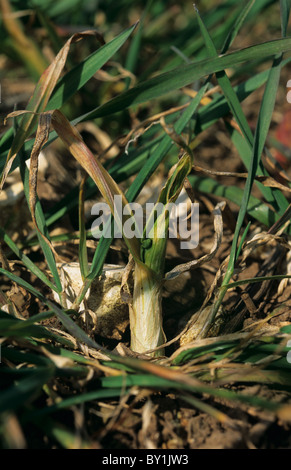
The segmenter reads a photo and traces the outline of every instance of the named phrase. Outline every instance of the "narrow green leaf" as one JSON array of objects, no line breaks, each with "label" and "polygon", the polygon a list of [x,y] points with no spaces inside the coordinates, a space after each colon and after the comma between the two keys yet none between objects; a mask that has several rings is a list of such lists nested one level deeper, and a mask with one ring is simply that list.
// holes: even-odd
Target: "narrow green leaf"
[{"label": "narrow green leaf", "polygon": [[260,109],[255,135],[252,158],[248,176],[246,183],[241,207],[239,213],[235,232],[230,256],[229,269],[233,269],[236,256],[237,242],[247,209],[248,203],[250,197],[252,185],[256,174],[258,166],[268,133],[276,98],[276,91],[278,87],[281,69],[281,57],[280,57],[274,61],[266,86]]},{"label": "narrow green leaf", "polygon": [[[47,92],[47,98],[50,98],[48,102],[43,98],[40,104],[36,104],[36,99],[39,99],[39,89],[45,78],[45,74],[34,94],[34,98],[30,102],[27,107],[28,109],[40,112],[45,109],[52,109],[59,108],[95,74],[118,50],[128,38],[137,25],[135,24],[123,32],[107,44],[103,46],[93,53],[64,76],[51,91],[52,97]],[[0,148],[10,150],[8,159],[12,161],[12,157],[18,153],[23,144],[25,139],[35,130],[37,123],[37,117],[34,116],[24,115],[16,138],[12,145],[13,137],[13,132],[11,129],[5,133],[0,142]]]},{"label": "narrow green leaf", "polygon": [[[254,142],[253,141],[252,135],[245,116],[242,111],[239,101],[230,84],[230,82],[224,71],[217,74],[218,82],[228,100],[229,105],[242,131],[250,146],[253,144],[253,153],[248,177],[246,182],[244,194],[238,218],[231,251],[229,267],[233,269],[236,257],[237,242],[240,230],[246,213],[252,185],[258,168],[260,159],[265,143],[271,120],[271,117],[275,102],[276,94],[270,90],[277,89],[281,68],[281,57],[279,57],[279,65],[274,61],[267,83],[263,100],[261,106]],[[214,58],[217,54],[215,48],[197,10],[199,25],[209,51]]]},{"label": "narrow green leaf", "polygon": [[135,29],[138,22],[121,33],[115,38],[94,52],[83,61],[81,62],[65,75],[58,83],[55,88],[49,101],[46,109],[51,110],[59,108],[72,96],[85,85],[88,81],[123,45]]},{"label": "narrow green leaf", "polygon": [[[256,185],[264,197],[265,202],[271,204],[273,208],[278,214],[282,215],[288,206],[288,202],[283,193],[275,188],[270,188],[264,187],[261,183],[256,181]],[[247,142],[241,134],[226,122],[226,127],[230,133],[231,139],[233,143],[237,149],[242,160],[248,169],[252,156],[252,150],[249,146]],[[269,176],[268,172],[264,168],[261,161],[259,163],[259,170],[256,172],[265,176]]]},{"label": "narrow green leaf", "polygon": [[[226,186],[209,177],[199,177],[196,175],[189,175],[189,181],[195,190],[225,198],[235,203],[239,207],[241,206],[243,194],[243,190],[238,187]],[[274,211],[271,210],[267,205],[263,203],[257,198],[250,196],[250,197],[247,209],[249,215],[267,227],[270,227],[278,218]]]},{"label": "narrow green leaf", "polygon": [[6,276],[13,281],[34,295],[45,303],[46,300],[44,296],[36,289],[27,282],[18,276],[2,268],[0,268],[0,273],[1,273]]},{"label": "narrow green leaf", "polygon": [[[0,335],[3,337],[17,337],[28,338],[26,337],[43,339],[44,338],[50,339],[51,341],[55,341],[62,342],[62,338],[40,325],[26,324],[26,321],[20,320],[17,322],[10,320],[4,320],[0,319]],[[70,341],[70,346],[73,347],[73,345]]]},{"label": "narrow green leaf", "polygon": [[130,106],[136,105],[151,100],[155,99],[180,88],[188,85],[201,78],[237,65],[245,61],[254,61],[264,58],[266,59],[278,54],[285,52],[291,49],[291,38],[286,38],[267,42],[252,46],[215,58],[206,59],[194,62],[190,64],[180,66],[175,69],[143,82],[106,103],[101,107],[97,108],[82,116],[80,119],[85,120],[93,119],[123,110]]},{"label": "narrow green leaf", "polygon": [[245,240],[251,224],[251,222],[249,222],[243,233],[241,237],[241,239],[238,246],[236,254],[236,258],[235,263],[238,259],[240,254]]},{"label": "narrow green leaf", "polygon": [[141,374],[137,374],[133,375],[128,375],[124,378],[119,376],[102,378],[102,385],[105,386],[114,388],[119,387],[130,387],[134,386],[164,389],[183,390],[199,393],[206,393],[217,397],[249,404],[253,406],[260,407],[274,411],[278,410],[280,408],[280,404],[255,396],[238,393],[233,391],[220,388],[209,387],[206,385],[194,387],[190,385],[177,381],[169,380],[149,374],[145,375]]},{"label": "narrow green leaf", "polygon": [[[139,23],[139,27],[132,40],[127,54],[125,65],[125,69],[131,71],[129,72],[135,73],[135,69],[140,55],[140,51],[145,18],[149,11],[154,0],[147,0],[142,16]],[[128,89],[130,84],[130,79],[129,77],[125,79],[126,89]]]},{"label": "narrow green leaf", "polygon": [[[147,159],[150,159],[154,151],[155,147],[160,145],[162,137],[159,137],[148,142],[148,138],[146,144],[139,149],[135,150],[129,149],[129,155],[125,154],[119,158],[111,167],[109,171],[113,178],[118,182],[128,178],[137,172]],[[208,128],[212,125],[221,117],[225,116],[230,111],[225,99],[222,95],[213,99],[212,103],[197,110],[197,114],[198,118],[195,130],[197,134]],[[78,189],[75,188],[57,204],[54,207],[47,215],[47,224],[48,226],[60,218],[69,210],[76,206],[77,202],[77,195]],[[267,79],[269,71],[266,70],[252,77],[239,85],[233,88],[241,102],[256,89],[263,85]],[[96,190],[93,182],[89,180],[86,186],[88,197],[92,197]],[[291,59],[291,58],[284,60],[282,65],[286,65]],[[250,150],[247,146],[246,150],[250,155]],[[242,150],[241,157],[246,153]],[[240,136],[242,141],[245,140]],[[147,132],[146,136],[150,135]]]},{"label": "narrow green leaf", "polygon": [[[229,111],[227,103],[223,96],[216,96],[210,104],[202,108],[197,111],[199,117],[196,131],[198,133],[208,128],[220,118],[226,115]],[[253,76],[246,81],[234,87],[234,89],[240,101],[242,101],[248,97],[252,92],[264,84],[267,80],[269,71],[266,70]],[[3,135],[1,141],[0,166],[0,170],[2,170],[9,146],[11,145],[11,129]],[[24,154],[24,158],[27,159],[30,155],[33,143],[33,138],[24,143],[22,150]],[[73,121],[75,125],[86,120],[87,115],[82,115]],[[48,144],[52,142],[57,136],[55,132],[51,132]],[[283,61],[282,66],[284,66],[291,61],[291,57]],[[103,116],[103,108],[108,104],[106,103],[99,107],[100,112]],[[11,169],[13,169],[17,166],[14,162]],[[127,160],[126,165],[131,164]],[[104,115],[111,114],[106,112]],[[115,175],[112,176],[116,179]]]},{"label": "narrow green leaf", "polygon": [[224,285],[228,289],[242,285],[246,284],[250,284],[259,282],[277,280],[290,279],[291,275],[283,274],[285,275],[275,275],[271,276],[257,277],[246,279],[241,280],[239,281],[235,281]]},{"label": "narrow green leaf", "polygon": [[0,230],[0,237],[14,253],[23,263],[27,268],[29,270],[43,282],[49,287],[58,293],[58,289],[56,287],[34,263],[22,252],[12,240],[5,232],[1,227]]},{"label": "narrow green leaf", "polygon": [[211,314],[208,320],[203,327],[200,334],[201,339],[206,337],[216,316],[227,290],[225,286],[229,283],[234,271],[237,250],[237,246],[241,229],[243,225],[245,215],[246,215],[248,203],[250,198],[252,186],[263,150],[269,129],[270,124],[276,98],[276,93],[274,93],[278,86],[281,69],[282,55],[276,57],[273,63],[265,89],[259,113],[254,140],[253,151],[247,178],[243,195],[242,202],[239,212],[234,235],[230,252],[228,265],[217,299],[212,307]]},{"label": "narrow green leaf", "polygon": [[[167,134],[151,156],[147,161],[139,173],[131,186],[128,190],[126,194],[127,199],[130,201],[134,200],[148,179],[153,173],[157,167],[161,162],[169,150],[172,145],[172,140]],[[196,111],[201,100],[208,86],[208,83],[205,83],[201,88],[195,97],[179,118],[174,127],[176,133],[180,135],[185,127],[189,122],[193,115]]]},{"label": "narrow green leaf", "polygon": [[122,392],[120,388],[112,389],[101,388],[93,391],[72,396],[68,398],[65,398],[61,401],[57,403],[38,410],[32,411],[24,414],[22,420],[24,423],[29,422],[33,422],[34,420],[46,415],[56,412],[56,411],[68,408],[88,402],[110,398],[116,397],[116,398],[120,397]]},{"label": "narrow green leaf", "polygon": [[[55,284],[55,289],[60,294],[62,291],[62,286],[59,275],[54,256],[50,247],[45,241],[43,237],[37,232],[37,236],[48,265],[54,280]],[[49,239],[49,234],[45,219],[40,202],[37,197],[37,200],[35,210],[35,214],[39,230]],[[20,163],[20,172],[23,183],[24,190],[25,196],[29,206],[29,171],[25,163],[24,159],[21,158]]]},{"label": "narrow green leaf", "polygon": [[[131,254],[136,262],[140,262],[140,240],[135,235],[131,238],[126,236],[123,231],[124,221],[132,215],[125,215],[123,209],[128,203],[125,196],[117,184],[111,176],[98,160],[94,156],[83,140],[81,136],[75,127],[71,125],[67,118],[58,110],[54,110],[51,116],[51,123],[61,139],[70,152],[93,180],[98,188],[109,207],[123,235],[123,237]],[[120,197],[122,208],[122,214],[115,210],[115,196]]]},{"label": "narrow green leaf", "polygon": [[[2,345],[1,349],[2,357],[6,359],[10,362],[16,364],[23,364],[41,366],[51,366],[51,360],[43,355],[38,353],[25,350],[15,347],[12,348],[8,346]],[[16,370],[12,367],[2,368],[3,372],[7,375],[13,375],[17,376],[20,371],[19,378],[23,373],[22,377],[29,375],[32,371],[31,367],[27,367]]]},{"label": "narrow green leaf", "polygon": [[51,310],[53,310],[56,315],[65,327],[72,335],[73,337],[86,344],[90,347],[94,349],[99,349],[107,352],[106,349],[101,346],[88,336],[73,320],[56,305],[52,302],[46,298],[45,302]]},{"label": "narrow green leaf", "polygon": [[289,19],[290,11],[290,0],[280,0],[280,5],[281,19],[282,37],[286,37],[287,35],[287,31]]},{"label": "narrow green leaf", "polygon": [[81,275],[83,280],[85,279],[89,272],[86,240],[85,219],[84,205],[85,199],[85,183],[87,178],[83,177],[80,185],[79,198],[79,232],[80,236],[79,243],[79,259]]},{"label": "narrow green leaf", "polygon": [[244,4],[240,13],[237,17],[235,22],[233,26],[230,30],[228,34],[221,50],[221,54],[225,54],[235,39],[246,18],[247,17],[255,2],[255,0],[249,0],[245,6]]},{"label": "narrow green leaf", "polygon": [[53,377],[54,371],[54,367],[53,365],[49,367],[39,367],[34,369],[27,378],[20,380],[14,385],[13,385],[6,390],[0,392],[0,413],[10,410],[16,410],[25,403],[34,399],[38,395],[41,390],[42,386],[49,380]]},{"label": "narrow green leaf", "polygon": [[[218,83],[220,86],[227,100],[229,107],[239,126],[245,140],[246,140],[248,151],[244,156],[243,160],[247,168],[249,168],[251,157],[251,153],[254,142],[254,138],[245,115],[240,104],[240,102],[234,90],[228,77],[224,71],[216,73]],[[285,199],[281,192],[261,185],[257,185],[265,198],[269,202],[276,207],[278,199]],[[210,56],[217,57],[217,53],[213,43],[197,10],[197,14],[199,25],[210,54]],[[261,162],[259,161],[257,173],[269,175],[268,174]],[[243,138],[239,139],[244,143],[243,142]]]},{"label": "narrow green leaf", "polygon": [[1,176],[0,187],[2,189],[7,176],[10,170],[12,164],[18,153],[22,147],[24,142],[31,134],[35,128],[38,120],[37,113],[42,113],[45,109],[58,80],[63,70],[71,44],[89,35],[98,37],[99,41],[104,42],[103,38],[95,31],[85,31],[83,32],[73,34],[67,41],[51,63],[43,72],[26,107],[27,112],[22,117],[16,130],[15,135],[8,153],[3,173]]}]

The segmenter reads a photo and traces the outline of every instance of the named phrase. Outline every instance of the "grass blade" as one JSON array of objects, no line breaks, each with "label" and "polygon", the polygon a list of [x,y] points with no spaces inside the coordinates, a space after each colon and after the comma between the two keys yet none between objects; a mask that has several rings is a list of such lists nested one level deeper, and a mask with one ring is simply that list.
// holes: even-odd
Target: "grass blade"
[{"label": "grass blade", "polygon": [[246,212],[252,186],[254,180],[261,155],[263,151],[270,125],[276,97],[276,93],[274,92],[278,87],[281,69],[281,57],[280,57],[274,61],[266,86],[259,114],[256,130],[251,164],[246,182],[242,203],[239,214],[235,233],[230,256],[230,263],[231,269],[233,269],[236,257],[235,253],[239,234],[241,229]]},{"label": "grass blade", "polygon": [[207,321],[202,329],[200,336],[205,338],[214,320],[226,292],[225,286],[229,283],[233,274],[235,263],[237,256],[237,247],[240,233],[244,220],[246,214],[252,186],[268,133],[276,97],[274,90],[277,90],[280,76],[282,55],[274,60],[272,68],[269,75],[261,105],[256,128],[252,157],[247,179],[243,195],[242,202],[239,212],[232,244],[228,266],[221,287],[218,297],[212,308],[212,311],[208,321]]},{"label": "grass blade", "polygon": [[[91,177],[95,183],[109,207],[118,225],[123,230],[124,222],[127,217],[122,214],[120,219],[118,212],[115,209],[115,196],[120,196],[122,203],[122,210],[128,203],[123,193],[110,175],[93,155],[89,149],[85,144],[82,138],[75,127],[73,127],[61,112],[56,109],[51,116],[51,121],[54,128],[61,139],[75,158]],[[123,232],[123,237],[135,261],[140,262],[140,243],[138,238],[134,236],[129,239]]]},{"label": "grass blade", "polygon": [[[81,33],[77,33],[69,39],[56,57],[52,64],[48,67],[42,75],[38,83],[34,93],[30,100],[26,109],[35,113],[44,111],[48,104],[48,109],[53,109],[60,106],[89,80],[92,76],[123,44],[136,26],[136,24],[121,34],[102,49],[93,54],[85,61],[77,66],[62,79],[56,87],[56,85],[65,63],[71,43],[79,41],[80,39],[89,35],[95,35],[104,44],[103,38],[95,31],[88,31]],[[17,133],[9,150],[1,180],[1,187],[3,187],[4,182],[14,159],[22,146],[26,138],[32,133],[36,126],[37,118],[34,114],[28,114],[23,116]],[[52,94],[52,99],[49,101]]]},{"label": "grass blade", "polygon": [[161,74],[142,83],[118,96],[102,106],[91,111],[80,118],[82,120],[94,119],[123,110],[131,106],[143,103],[163,96],[180,88],[188,85],[201,78],[231,67],[235,67],[241,63],[247,61],[255,61],[261,59],[267,59],[278,54],[285,52],[291,49],[291,38],[286,38],[267,42],[245,48],[216,58],[205,59],[181,66],[171,71]]},{"label": "grass blade", "polygon": [[47,105],[47,110],[51,110],[59,108],[72,96],[85,85],[88,81],[123,45],[135,29],[138,23],[135,24],[124,31],[108,43],[104,45],[76,66],[63,77],[57,84]]},{"label": "grass blade", "polygon": [[281,20],[282,37],[286,37],[287,35],[287,31],[289,19],[290,11],[290,0],[280,0],[280,4]]},{"label": "grass blade", "polygon": [[233,27],[229,32],[223,45],[221,50],[221,54],[225,54],[235,39],[246,18],[247,17],[255,2],[255,0],[249,0],[247,4],[243,6],[243,7],[240,13],[237,17]]},{"label": "grass blade", "polygon": [[[251,157],[251,150],[254,144],[254,138],[237,96],[231,85],[229,78],[224,71],[216,73],[218,83],[220,86],[227,100],[229,107],[235,118],[245,139],[247,144],[245,147],[248,147],[250,151],[245,154],[244,161],[247,168],[249,168]],[[280,191],[273,191],[268,188],[258,184],[260,190],[267,201],[276,207],[278,203],[278,199],[280,200],[281,204],[286,205],[286,200]],[[211,57],[217,57],[217,52],[205,26],[199,14],[199,11],[196,9],[199,25]],[[268,176],[268,174],[259,160],[258,168],[258,172]],[[249,154],[249,159],[246,158]]]},{"label": "grass blade", "polygon": [[85,184],[87,177],[87,175],[82,178],[80,185],[79,198],[79,231],[80,235],[79,244],[79,259],[81,275],[83,280],[83,282],[89,272],[88,259],[86,241],[85,218],[84,206],[85,198]]},{"label": "grass blade", "polygon": [[59,290],[45,275],[26,255],[22,252],[12,240],[5,232],[1,227],[0,230],[0,237],[7,245],[16,255],[23,263],[29,271],[30,271],[36,276],[45,284],[52,289],[57,292],[59,292]]},{"label": "grass blade", "polygon": [[[49,240],[49,234],[40,202],[36,197],[35,208],[35,218],[38,229],[37,234],[39,242],[52,275],[53,276],[56,288],[60,295],[62,291],[62,286],[60,278],[56,264],[55,258],[50,246],[46,241],[46,239]],[[24,191],[28,206],[30,197],[29,192],[29,171],[25,163],[24,159],[20,159],[20,172],[23,183]]]},{"label": "grass blade", "polygon": [[[211,194],[228,199],[233,202],[239,207],[241,206],[243,194],[243,189],[236,187],[228,186],[224,185],[209,177],[202,177],[195,175],[190,175],[189,180],[194,189],[209,194]],[[275,212],[271,210],[269,206],[263,203],[257,198],[251,195],[249,201],[247,209],[248,214],[256,220],[268,227],[274,223],[278,218]]]},{"label": "grass blade", "polygon": [[4,411],[18,409],[20,406],[36,397],[41,390],[42,386],[46,383],[53,377],[54,373],[54,367],[53,365],[49,367],[39,367],[32,372],[27,378],[17,381],[18,382],[7,389],[7,390],[0,392],[0,413]]},{"label": "grass blade", "polygon": [[[145,7],[143,11],[142,17],[139,23],[139,27],[131,43],[127,56],[125,65],[125,69],[129,70],[130,72],[135,73],[136,65],[138,61],[141,44],[142,36],[144,27],[144,21],[145,17],[152,6],[153,0],[148,0]],[[127,90],[130,84],[130,79],[129,77],[125,79],[126,88]]]},{"label": "grass blade", "polygon": [[26,281],[12,273],[2,268],[0,268],[0,273],[4,275],[14,282],[22,287],[35,296],[45,304],[46,302],[46,298],[36,289]]}]

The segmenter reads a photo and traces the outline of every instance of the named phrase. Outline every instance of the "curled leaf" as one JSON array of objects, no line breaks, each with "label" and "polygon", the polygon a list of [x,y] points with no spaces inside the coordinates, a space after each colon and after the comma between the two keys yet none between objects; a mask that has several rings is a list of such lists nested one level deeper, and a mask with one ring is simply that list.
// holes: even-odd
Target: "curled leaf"
[{"label": "curled leaf", "polygon": [[[29,186],[30,186],[29,197],[33,221],[37,229],[41,234],[54,252],[58,256],[55,251],[50,242],[39,230],[35,215],[37,189],[38,157],[49,136],[50,129],[51,125],[70,152],[93,180],[97,186],[115,218],[118,225],[122,229],[124,221],[133,216],[130,210],[128,215],[124,215],[123,209],[128,203],[123,193],[117,184],[86,145],[76,127],[72,126],[66,117],[58,110],[53,110],[38,114],[39,121],[35,140],[31,154],[30,163]],[[135,237],[129,239],[123,235],[129,249],[135,261],[140,261],[140,241]],[[115,196],[120,196],[122,205],[122,214],[115,210]],[[23,114],[37,114],[30,111],[26,110],[22,112],[17,110],[17,115]],[[14,112],[11,117],[15,116]]]},{"label": "curled leaf", "polygon": [[[5,181],[7,177],[13,162],[17,154],[22,147],[25,141],[33,131],[37,123],[37,114],[44,111],[65,65],[67,57],[71,44],[79,41],[85,37],[90,36],[96,36],[101,43],[104,44],[104,38],[96,31],[90,30],[79,33],[77,33],[70,37],[48,68],[43,72],[38,82],[27,106],[25,114],[20,122],[11,147],[8,153],[6,161],[1,178],[0,185],[0,190],[2,190]],[[13,113],[15,117],[17,114]]]},{"label": "curled leaf", "polygon": [[195,268],[196,269],[205,263],[210,261],[215,255],[221,243],[223,232],[223,225],[222,214],[221,212],[224,208],[226,203],[223,201],[217,204],[213,211],[214,217],[214,227],[215,233],[214,242],[212,247],[209,253],[203,256],[197,260],[193,260],[189,262],[181,264],[177,266],[170,271],[165,275],[165,280],[171,280],[177,278],[181,274],[187,271]]}]

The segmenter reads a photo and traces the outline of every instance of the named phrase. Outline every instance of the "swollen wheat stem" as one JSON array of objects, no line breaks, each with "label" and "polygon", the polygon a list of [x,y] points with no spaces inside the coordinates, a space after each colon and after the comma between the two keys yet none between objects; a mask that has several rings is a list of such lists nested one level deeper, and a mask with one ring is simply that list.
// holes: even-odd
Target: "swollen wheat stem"
[{"label": "swollen wheat stem", "polygon": [[[136,352],[143,353],[161,346],[166,340],[162,325],[161,291],[162,287],[161,279],[152,271],[137,262],[135,268],[133,298],[130,308],[131,349]],[[164,350],[160,349],[151,354],[156,357],[164,354]]]}]

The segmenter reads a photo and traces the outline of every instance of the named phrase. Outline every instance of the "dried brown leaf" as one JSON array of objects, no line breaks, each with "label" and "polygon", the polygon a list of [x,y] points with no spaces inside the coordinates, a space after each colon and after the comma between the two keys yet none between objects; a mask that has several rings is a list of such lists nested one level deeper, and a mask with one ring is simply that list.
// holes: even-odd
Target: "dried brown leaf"
[{"label": "dried brown leaf", "polygon": [[91,30],[77,33],[70,37],[48,68],[43,72],[36,86],[33,94],[30,99],[23,117],[19,125],[11,147],[8,153],[4,169],[1,177],[0,186],[0,190],[2,190],[5,181],[15,158],[25,141],[33,131],[37,121],[37,114],[44,111],[63,70],[66,62],[67,57],[71,44],[79,41],[85,37],[90,36],[96,36],[103,45],[104,43],[104,39],[97,31]]},{"label": "dried brown leaf", "polygon": [[[226,172],[217,171],[206,169],[197,165],[193,165],[192,167],[194,171],[202,172],[208,174],[215,176],[224,176],[241,178],[245,179],[248,177],[248,173]],[[257,176],[256,175],[255,180],[259,182],[264,186],[269,187],[273,187],[279,189],[283,191],[291,192],[291,188],[280,183],[273,178],[269,176]]]},{"label": "dried brown leaf", "polygon": [[191,261],[177,266],[167,273],[166,272],[165,279],[167,280],[174,279],[184,272],[195,268],[196,269],[205,263],[210,261],[215,255],[221,243],[223,231],[223,223],[221,210],[223,210],[225,206],[225,202],[223,201],[218,203],[213,211],[214,217],[214,227],[215,233],[214,242],[209,253],[203,256],[197,260],[193,260]]}]

